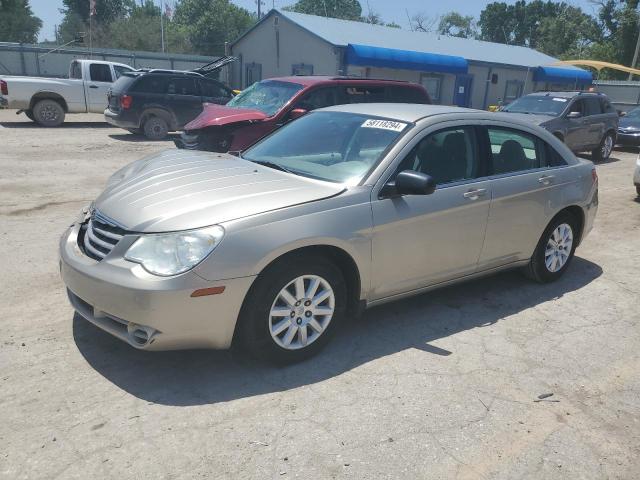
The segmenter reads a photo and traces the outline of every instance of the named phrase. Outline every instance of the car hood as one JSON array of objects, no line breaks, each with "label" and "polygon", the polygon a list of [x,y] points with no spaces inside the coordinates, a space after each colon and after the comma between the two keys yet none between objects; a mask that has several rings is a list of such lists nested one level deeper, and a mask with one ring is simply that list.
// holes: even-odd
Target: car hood
[{"label": "car hood", "polygon": [[203,227],[269,211],[334,196],[344,190],[344,186],[309,179],[269,168],[226,154],[179,150],[168,150],[139,160],[123,168],[111,177],[104,192],[94,202],[94,208],[127,230],[146,233],[176,231]]},{"label": "car hood", "polygon": [[623,117],[619,119],[619,129],[621,130],[636,131],[640,130],[640,120]]},{"label": "car hood", "polygon": [[262,120],[268,117],[266,114],[259,110],[232,107],[215,104],[207,103],[203,106],[203,111],[193,120],[183,127],[186,130],[195,130],[212,126],[219,126],[237,122]]},{"label": "car hood", "polygon": [[512,113],[507,111],[507,113],[515,118],[517,118],[527,122],[532,123],[536,125],[541,125],[545,123],[553,120],[557,118],[551,115],[538,114],[516,113]]}]

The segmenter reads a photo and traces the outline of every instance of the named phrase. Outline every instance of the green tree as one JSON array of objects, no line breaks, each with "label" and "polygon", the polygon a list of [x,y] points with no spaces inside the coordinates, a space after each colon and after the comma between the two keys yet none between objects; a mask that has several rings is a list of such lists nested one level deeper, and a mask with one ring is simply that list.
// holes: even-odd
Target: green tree
[{"label": "green tree", "polygon": [[176,6],[175,15],[173,20],[177,25],[182,25],[190,42],[196,51],[203,54],[224,54],[224,43],[233,41],[249,28],[257,20],[246,9],[236,6],[228,0],[183,0]]},{"label": "green tree", "polygon": [[27,0],[0,0],[0,41],[26,43],[36,43],[38,33],[42,25],[42,21],[33,14]]},{"label": "green tree", "polygon": [[464,16],[457,12],[452,11],[442,16],[439,23],[438,29],[438,33],[445,35],[463,38],[474,38],[477,34],[474,18],[473,16]]},{"label": "green tree", "polygon": [[284,8],[285,10],[300,13],[349,20],[362,21],[362,8],[359,0],[328,0],[324,1],[318,0],[299,0],[294,4]]},{"label": "green tree", "polygon": [[[96,14],[93,20],[102,24],[108,24],[118,18],[122,18],[129,14],[131,10],[135,5],[134,0],[96,0]],[[63,7],[60,11],[65,15],[71,15],[79,17],[83,21],[88,22],[90,11],[90,0],[63,0]]]}]

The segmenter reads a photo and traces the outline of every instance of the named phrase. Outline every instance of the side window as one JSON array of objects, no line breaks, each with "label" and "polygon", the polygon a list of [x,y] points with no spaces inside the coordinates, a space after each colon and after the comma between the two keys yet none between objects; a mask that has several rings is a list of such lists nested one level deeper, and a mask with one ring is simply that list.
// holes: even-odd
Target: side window
[{"label": "side window", "polygon": [[75,61],[71,64],[70,74],[70,78],[73,79],[82,79],[82,76],[81,65],[79,62]]},{"label": "side window", "polygon": [[384,102],[385,96],[385,89],[382,87],[350,86],[349,86],[345,88],[348,103],[354,104],[359,103],[373,103]]},{"label": "side window", "polygon": [[617,112],[615,108],[610,102],[607,98],[600,97],[601,104],[602,110],[605,113],[617,113]]},{"label": "side window", "polygon": [[132,92],[135,92],[151,94],[164,94],[166,90],[166,79],[160,75],[149,74],[140,77],[136,82],[131,89]]},{"label": "side window", "polygon": [[337,104],[337,88],[321,88],[312,91],[305,95],[297,102],[296,107],[298,108],[302,108],[309,111],[319,108],[335,105]]},{"label": "side window", "polygon": [[569,112],[577,112],[584,116],[585,114],[585,109],[584,104],[582,99],[578,99],[573,102],[570,107]]},{"label": "side window", "polygon": [[464,180],[477,178],[481,175],[475,129],[471,127],[458,127],[441,130],[429,135],[419,142],[401,164],[397,171],[410,170],[418,171],[432,176],[438,185]]},{"label": "side window", "polygon": [[600,100],[598,97],[590,97],[583,100],[585,107],[585,111],[586,109],[585,116],[596,115],[600,115],[602,112]]},{"label": "side window", "polygon": [[96,63],[90,65],[90,75],[91,81],[100,82],[106,82],[111,83],[113,80],[111,74],[110,66],[106,64],[94,64]]},{"label": "side window", "polygon": [[208,80],[200,80],[200,84],[201,88],[202,96],[207,97],[217,98],[224,97],[230,98],[231,96],[230,92],[220,84],[214,81]]},{"label": "side window", "polygon": [[126,72],[132,71],[132,69],[125,67],[117,65],[114,65],[114,70],[116,79],[120,78],[121,75]]},{"label": "side window", "polygon": [[544,152],[545,160],[542,164],[548,167],[558,167],[567,165],[566,160],[550,145],[545,143],[545,150]]},{"label": "side window", "polygon": [[426,97],[418,88],[404,87],[397,87],[391,86],[386,88],[386,97],[385,101],[392,103],[412,103],[421,104],[426,103]]},{"label": "side window", "polygon": [[433,103],[440,103],[440,97],[441,83],[442,79],[440,76],[430,75],[422,75],[420,79],[420,83],[424,86],[428,93]]},{"label": "side window", "polygon": [[184,77],[175,77],[168,80],[167,85],[167,89],[166,93],[169,94],[184,95],[197,96],[199,95],[194,78]]},{"label": "side window", "polygon": [[314,71],[313,65],[309,64],[305,64],[304,63],[300,64],[296,64],[292,65],[292,75],[313,75],[313,71]]},{"label": "side window", "polygon": [[501,174],[529,170],[538,168],[545,163],[541,159],[544,154],[544,150],[541,146],[541,141],[532,135],[523,132],[505,128],[493,127],[487,129],[491,151],[492,169],[492,174]]}]

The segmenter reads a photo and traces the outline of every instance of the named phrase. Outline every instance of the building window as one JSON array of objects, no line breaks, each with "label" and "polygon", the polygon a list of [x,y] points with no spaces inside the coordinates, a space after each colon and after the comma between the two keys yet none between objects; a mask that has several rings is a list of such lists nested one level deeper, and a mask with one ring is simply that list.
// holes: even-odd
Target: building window
[{"label": "building window", "polygon": [[254,83],[259,81],[262,79],[262,75],[261,64],[253,62],[245,65],[245,88],[250,86]]},{"label": "building window", "polygon": [[523,92],[523,87],[524,85],[522,81],[518,80],[510,80],[506,82],[504,98],[504,104],[508,104],[521,96]]},{"label": "building window", "polygon": [[420,83],[424,86],[428,93],[433,103],[440,103],[440,98],[442,77],[434,75],[426,75],[422,74],[420,79]]},{"label": "building window", "polygon": [[292,67],[292,75],[313,75],[313,65],[309,64],[306,64],[302,63],[303,64],[293,64]]}]

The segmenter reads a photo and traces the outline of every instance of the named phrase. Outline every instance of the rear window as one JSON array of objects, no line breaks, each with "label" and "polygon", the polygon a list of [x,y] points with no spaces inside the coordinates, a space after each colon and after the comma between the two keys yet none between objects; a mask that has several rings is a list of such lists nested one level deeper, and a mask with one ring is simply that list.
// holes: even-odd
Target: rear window
[{"label": "rear window", "polygon": [[346,86],[345,91],[349,103],[353,104],[358,103],[377,103],[385,101],[385,87],[350,86]]},{"label": "rear window", "polygon": [[132,92],[155,94],[164,94],[166,91],[166,78],[158,75],[145,75],[140,77],[136,82],[131,89]]},{"label": "rear window", "polygon": [[137,77],[128,75],[121,75],[112,86],[112,91],[117,92],[122,92],[127,90],[135,81]]}]

